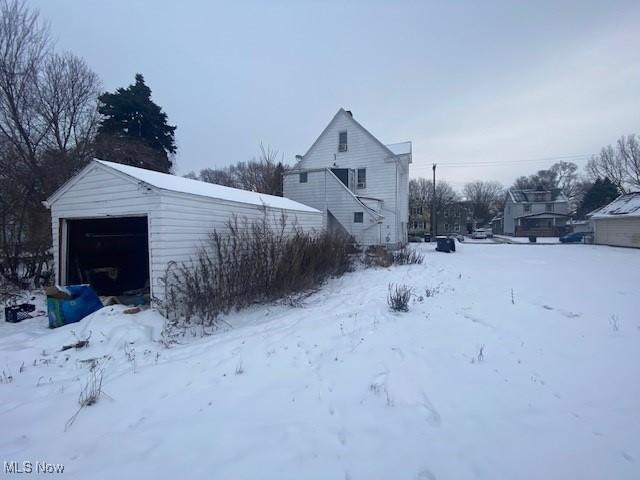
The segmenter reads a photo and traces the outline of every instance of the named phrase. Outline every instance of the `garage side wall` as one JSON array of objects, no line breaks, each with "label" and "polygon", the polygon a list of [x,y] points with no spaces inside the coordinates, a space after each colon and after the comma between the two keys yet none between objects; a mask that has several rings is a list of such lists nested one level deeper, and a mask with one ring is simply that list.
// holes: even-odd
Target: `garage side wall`
[{"label": "garage side wall", "polygon": [[595,243],[598,244],[640,248],[640,217],[628,217],[624,218],[612,218],[594,219],[595,231]]},{"label": "garage side wall", "polygon": [[[122,216],[148,216],[149,230],[153,229],[154,222],[158,220],[160,202],[158,194],[148,189],[99,166],[95,165],[81,173],[81,177],[74,183],[56,200],[51,205],[52,229],[52,240],[56,282],[61,283],[60,253],[61,249],[60,226],[60,219],[99,218]],[[150,240],[149,249],[153,252],[153,246]]]},{"label": "garage side wall", "polygon": [[274,227],[279,226],[281,215],[285,215],[287,227],[293,229],[294,225],[305,231],[319,231],[323,229],[321,213],[284,210],[226,201],[195,196],[163,192],[161,196],[160,216],[152,225],[150,232],[150,240],[153,245],[151,268],[151,278],[154,294],[161,299],[163,295],[162,279],[170,262],[182,263],[190,261],[196,254],[199,248],[203,247],[213,231],[223,232],[228,230],[227,223],[235,215],[241,223],[244,219],[250,222],[261,221],[266,213],[267,222]]}]

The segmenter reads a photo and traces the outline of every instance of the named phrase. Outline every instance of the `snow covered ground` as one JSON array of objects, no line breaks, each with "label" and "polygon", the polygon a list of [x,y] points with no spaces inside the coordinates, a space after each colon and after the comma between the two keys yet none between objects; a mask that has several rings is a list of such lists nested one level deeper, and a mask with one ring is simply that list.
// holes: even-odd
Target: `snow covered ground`
[{"label": "snow covered ground", "polygon": [[[523,243],[529,244],[533,243],[529,241],[528,237],[518,237],[503,235],[494,235],[494,239],[497,241],[501,241],[509,243],[516,243],[514,244]],[[537,237],[535,244],[556,244],[560,243],[559,237]]]},{"label": "snow covered ground", "polygon": [[[90,479],[218,478],[223,479],[640,479],[640,251],[588,245],[551,245],[545,248],[464,243],[454,255],[435,252],[433,243],[413,246],[427,254],[424,265],[362,270],[330,282],[298,307],[271,304],[228,316],[232,329],[166,349],[159,341],[162,320],[155,311],[123,316],[121,306],[108,307],[75,325],[48,331],[45,318],[0,326],[0,369],[13,380],[0,384],[0,459],[7,461],[42,461],[65,464],[65,478]],[[94,405],[84,408],[65,432],[65,424],[78,410],[78,396],[94,357],[104,370],[104,396]],[[416,294],[408,313],[390,313],[385,300],[389,281],[412,285]],[[60,352],[60,347],[90,335],[89,348]]]}]

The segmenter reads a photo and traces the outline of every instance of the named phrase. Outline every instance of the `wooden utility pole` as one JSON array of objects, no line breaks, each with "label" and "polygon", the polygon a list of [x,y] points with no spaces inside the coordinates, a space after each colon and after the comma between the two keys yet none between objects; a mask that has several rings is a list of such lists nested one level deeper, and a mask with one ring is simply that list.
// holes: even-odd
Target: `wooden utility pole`
[{"label": "wooden utility pole", "polygon": [[432,241],[434,241],[437,234],[437,230],[436,207],[435,209],[436,201],[436,168],[437,164],[435,162],[432,166],[433,174],[433,186],[431,208],[431,231]]}]

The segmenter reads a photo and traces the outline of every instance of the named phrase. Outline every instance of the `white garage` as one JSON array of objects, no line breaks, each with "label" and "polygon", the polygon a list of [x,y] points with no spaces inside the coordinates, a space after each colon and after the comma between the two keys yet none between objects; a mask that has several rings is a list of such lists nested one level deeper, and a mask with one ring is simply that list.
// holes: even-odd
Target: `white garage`
[{"label": "white garage", "polygon": [[622,195],[612,202],[604,207],[590,214],[594,227],[595,244],[640,248],[640,191]]},{"label": "white garage", "polygon": [[213,230],[224,231],[229,220],[235,217],[240,220],[259,221],[264,218],[275,227],[285,217],[288,228],[297,228],[307,231],[320,231],[322,227],[322,212],[285,198],[241,190],[100,160],[94,160],[50,197],[45,204],[51,209],[56,284],[89,283],[100,295],[120,295],[135,291],[148,293],[151,297],[162,298],[163,293],[161,280],[170,262],[187,262],[204,243]]}]

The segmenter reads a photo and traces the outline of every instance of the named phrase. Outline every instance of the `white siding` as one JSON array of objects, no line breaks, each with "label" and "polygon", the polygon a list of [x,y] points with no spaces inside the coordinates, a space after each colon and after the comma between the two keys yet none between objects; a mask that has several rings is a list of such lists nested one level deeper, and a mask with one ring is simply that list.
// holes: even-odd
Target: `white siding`
[{"label": "white siding", "polygon": [[[393,155],[358,124],[345,112],[341,110],[305,155],[297,167],[303,170],[322,168],[347,168],[351,169],[366,168],[366,188],[353,190],[357,196],[371,197],[382,200],[384,220],[381,229],[383,243],[406,242],[406,227],[403,239],[401,223],[408,223],[408,204],[409,158],[408,154],[399,164]],[[324,199],[312,194],[300,190],[305,184],[296,185],[298,175],[294,174],[286,177],[284,185],[284,196],[316,208],[323,209],[316,206],[323,203]],[[341,131],[347,131],[348,147],[347,152],[338,152],[338,136]],[[308,203],[310,196],[319,203]],[[367,244],[369,239],[357,239],[362,243]],[[320,191],[320,197],[324,196],[324,192]]]},{"label": "white siding", "polygon": [[[158,207],[160,203],[158,194],[139,186],[134,182],[113,173],[94,164],[81,173],[81,177],[74,183],[56,200],[51,205],[53,252],[56,282],[61,282],[59,257],[60,249],[59,239],[60,219],[87,218],[101,218],[121,216],[148,216],[150,232],[157,218]],[[154,249],[150,241],[150,255]]]},{"label": "white siding", "polygon": [[595,243],[599,244],[640,248],[640,217],[630,217],[626,218],[616,218],[594,219],[595,233]]},{"label": "white siding", "polygon": [[236,215],[241,222],[244,218],[250,221],[262,219],[265,214],[270,223],[276,225],[284,213],[288,227],[296,226],[307,231],[322,231],[322,213],[316,212],[286,210],[222,200],[163,190],[151,189],[120,173],[98,164],[93,164],[82,172],[51,204],[54,261],[56,266],[56,281],[60,282],[59,254],[60,248],[59,227],[61,219],[82,218],[100,218],[122,216],[148,216],[151,295],[162,298],[161,279],[170,261],[182,262],[189,261],[213,230],[225,231],[227,222]]},{"label": "white siding", "polygon": [[228,230],[228,221],[236,217],[239,222],[248,221],[259,221],[266,216],[268,223],[277,228],[284,214],[287,228],[291,229],[295,226],[306,231],[322,231],[322,213],[264,208],[252,205],[167,192],[162,194],[157,222],[150,234],[154,247],[151,265],[153,288],[157,295],[162,296],[161,279],[171,261],[179,263],[190,261],[202,246],[203,248],[212,231],[224,232]]},{"label": "white siding", "polygon": [[[292,199],[317,209],[323,212],[330,211],[350,235],[354,236],[359,243],[366,245],[377,244],[381,242],[380,235],[381,227],[377,224],[378,217],[370,213],[337,178],[327,170],[308,171],[306,183],[299,183],[299,174],[288,174],[284,180],[284,187]],[[363,223],[354,223],[354,212],[363,212]],[[323,215],[324,226],[327,227],[327,216]],[[378,205],[380,202],[369,202]]]}]

